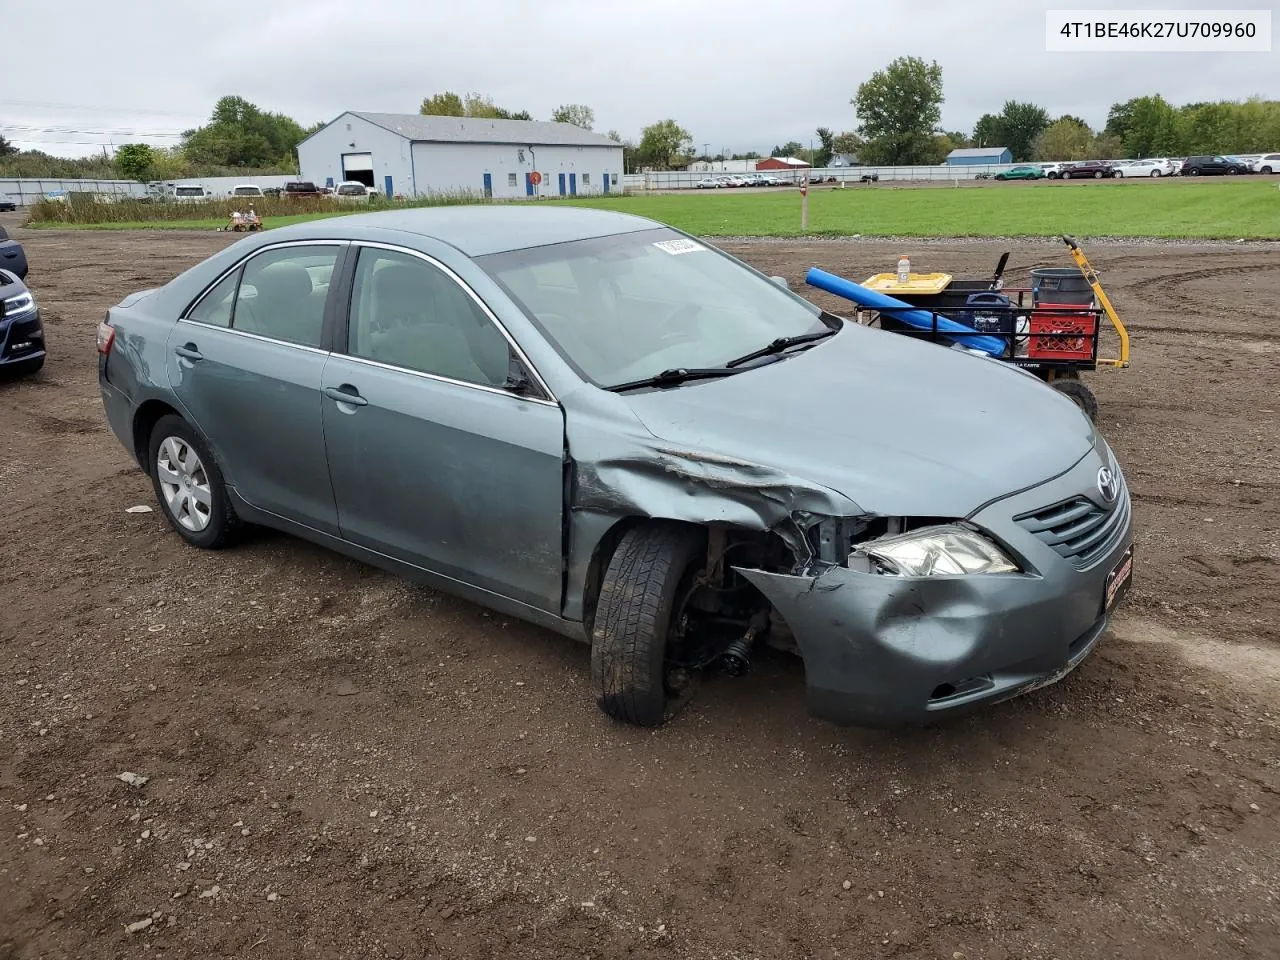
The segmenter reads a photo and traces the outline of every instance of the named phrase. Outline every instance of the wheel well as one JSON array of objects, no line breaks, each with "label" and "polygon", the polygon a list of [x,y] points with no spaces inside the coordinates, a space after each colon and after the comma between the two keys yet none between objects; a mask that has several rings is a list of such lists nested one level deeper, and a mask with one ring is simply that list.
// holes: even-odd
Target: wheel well
[{"label": "wheel well", "polygon": [[592,636],[596,609],[604,574],[621,540],[630,531],[643,525],[681,525],[699,530],[708,537],[708,559],[716,567],[726,570],[733,561],[725,562],[724,558],[731,548],[752,544],[756,545],[753,566],[758,565],[781,572],[789,570],[794,558],[779,536],[775,533],[718,524],[703,524],[658,517],[631,516],[620,519],[597,542],[586,572],[583,590],[583,622],[588,639]]},{"label": "wheel well", "polygon": [[143,469],[147,469],[148,450],[151,434],[157,422],[163,417],[170,414],[179,415],[175,409],[161,400],[147,400],[140,406],[134,416],[133,425],[133,442],[135,457]]}]

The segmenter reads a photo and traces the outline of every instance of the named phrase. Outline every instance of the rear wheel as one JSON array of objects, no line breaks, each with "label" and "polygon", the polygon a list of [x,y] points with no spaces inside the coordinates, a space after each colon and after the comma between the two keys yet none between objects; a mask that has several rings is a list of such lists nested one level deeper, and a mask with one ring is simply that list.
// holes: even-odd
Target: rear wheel
[{"label": "rear wheel", "polygon": [[1163,174],[1157,169],[1151,171],[1150,176],[1154,178],[1159,178]]},{"label": "rear wheel", "polygon": [[679,624],[681,599],[690,594],[692,575],[696,573],[705,555],[705,534],[696,528],[672,523],[638,526],[622,536],[603,577],[591,637],[591,675],[593,692],[601,709],[614,719],[642,726],[657,726],[664,720],[667,699],[665,658],[669,641]]},{"label": "rear wheel", "polygon": [[1261,173],[1265,175],[1270,175],[1273,171],[1271,166],[1263,166],[1260,170]]},{"label": "rear wheel", "polygon": [[1062,179],[1067,180],[1071,179],[1071,174],[1068,172],[1063,172],[1061,175]]},{"label": "rear wheel", "polygon": [[1097,171],[1094,175],[1095,180],[1096,179],[1101,179],[1103,178],[1103,174],[1101,171]]},{"label": "rear wheel", "polygon": [[1194,167],[1184,171],[1186,175],[1195,176],[1200,175],[1200,170]]},{"label": "rear wheel", "polygon": [[1091,421],[1096,421],[1098,406],[1096,398],[1092,391],[1078,379],[1074,378],[1054,379],[1048,383],[1051,387],[1071,399],[1088,416]]},{"label": "rear wheel", "polygon": [[193,428],[179,416],[169,415],[160,419],[153,429],[149,446],[149,467],[156,495],[170,524],[189,544],[206,549],[218,549],[231,543],[240,526],[240,522],[229,499],[221,473],[209,448]]}]

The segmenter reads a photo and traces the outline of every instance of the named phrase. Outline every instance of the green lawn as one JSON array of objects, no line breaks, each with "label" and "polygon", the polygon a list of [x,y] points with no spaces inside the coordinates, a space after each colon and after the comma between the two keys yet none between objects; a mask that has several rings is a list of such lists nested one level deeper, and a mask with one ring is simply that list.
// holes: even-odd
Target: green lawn
[{"label": "green lawn", "polygon": [[[810,190],[808,235],[914,236],[1053,236],[1066,233],[1085,237],[1280,238],[1280,191],[1275,180],[1234,180],[1225,181],[1139,181],[1003,183],[987,187],[895,188],[887,185]],[[780,188],[777,193],[747,195],[726,191],[606,198],[567,202],[636,213],[672,224],[697,236],[800,236],[800,198],[797,190]]]},{"label": "green lawn", "polygon": [[[815,189],[809,193],[809,235],[917,236],[960,237],[1077,235],[1083,237],[1280,238],[1280,190],[1272,178],[1233,178],[1226,180],[1189,180],[1005,183],[979,187],[895,187],[887,185]],[[799,236],[801,198],[794,188],[779,188],[775,191],[744,193],[733,190],[544,201],[624,211],[662,221],[693,234],[707,236]],[[78,228],[142,230],[161,229],[213,230],[223,225],[223,220],[179,220],[84,224]],[[314,213],[264,218],[268,229],[339,214]],[[34,227],[69,227],[59,223],[33,223]]]}]

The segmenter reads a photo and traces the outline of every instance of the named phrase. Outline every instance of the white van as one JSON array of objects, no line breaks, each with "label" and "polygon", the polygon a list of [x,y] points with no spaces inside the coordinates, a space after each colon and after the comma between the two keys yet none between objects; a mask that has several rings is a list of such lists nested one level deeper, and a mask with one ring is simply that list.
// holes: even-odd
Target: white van
[{"label": "white van", "polygon": [[211,199],[211,194],[203,186],[197,185],[176,185],[174,189],[173,198],[176,202],[199,202]]}]

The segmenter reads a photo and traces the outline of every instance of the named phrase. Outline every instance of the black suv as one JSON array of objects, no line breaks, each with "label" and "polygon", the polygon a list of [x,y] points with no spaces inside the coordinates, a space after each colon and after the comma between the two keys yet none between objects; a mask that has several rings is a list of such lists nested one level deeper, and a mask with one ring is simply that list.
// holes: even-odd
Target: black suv
[{"label": "black suv", "polygon": [[323,193],[317,187],[313,182],[305,181],[296,181],[286,183],[284,187],[284,196],[292,198],[311,198],[322,197]]},{"label": "black suv", "polygon": [[1185,158],[1180,173],[1185,176],[1208,175],[1228,175],[1247,174],[1252,172],[1247,165],[1239,161],[1228,159],[1222,156],[1197,156]]}]

